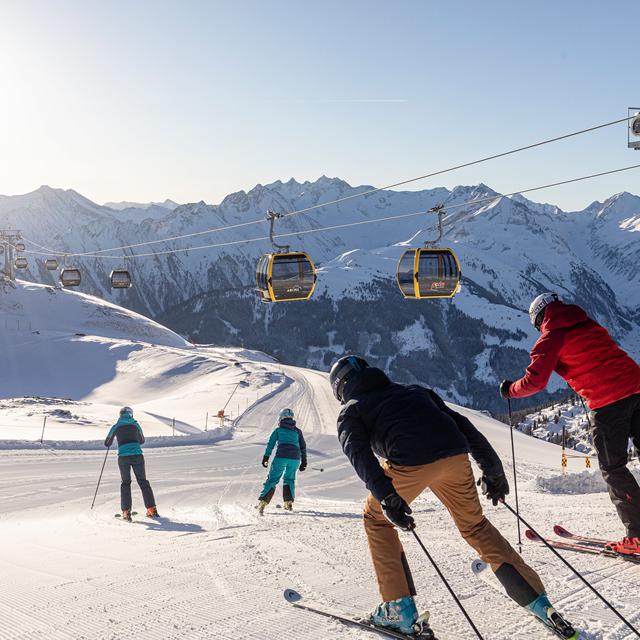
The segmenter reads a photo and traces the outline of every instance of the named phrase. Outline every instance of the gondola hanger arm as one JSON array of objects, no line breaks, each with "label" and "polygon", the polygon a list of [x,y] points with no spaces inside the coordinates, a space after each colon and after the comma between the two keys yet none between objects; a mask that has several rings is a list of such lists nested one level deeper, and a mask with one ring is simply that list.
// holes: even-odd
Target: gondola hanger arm
[{"label": "gondola hanger arm", "polygon": [[444,205],[438,205],[428,210],[428,213],[435,213],[438,217],[438,236],[435,240],[425,241],[425,247],[435,246],[439,243],[443,236],[444,231],[443,228],[443,218],[445,214],[444,209]]},{"label": "gondola hanger arm", "polygon": [[280,245],[275,242],[274,235],[274,230],[275,220],[283,217],[283,213],[279,213],[269,210],[266,215],[266,219],[270,222],[269,239],[276,253],[289,253],[290,247],[289,245]]}]

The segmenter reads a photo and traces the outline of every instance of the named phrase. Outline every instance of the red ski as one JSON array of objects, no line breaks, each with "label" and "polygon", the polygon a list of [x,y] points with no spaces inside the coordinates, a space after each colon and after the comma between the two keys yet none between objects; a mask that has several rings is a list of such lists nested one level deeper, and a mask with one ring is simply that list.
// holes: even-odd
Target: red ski
[{"label": "red ski", "polygon": [[604,546],[611,541],[603,539],[575,534],[569,531],[560,525],[555,524],[553,528],[555,534],[563,538],[586,544],[600,546]]},{"label": "red ski", "polygon": [[[640,564],[640,555],[631,555],[618,553],[604,548],[605,547],[578,542],[569,542],[562,540],[545,540],[548,544],[557,549],[598,556],[602,556],[611,558],[618,559]],[[542,544],[543,540],[530,530],[525,530],[526,539]]]}]

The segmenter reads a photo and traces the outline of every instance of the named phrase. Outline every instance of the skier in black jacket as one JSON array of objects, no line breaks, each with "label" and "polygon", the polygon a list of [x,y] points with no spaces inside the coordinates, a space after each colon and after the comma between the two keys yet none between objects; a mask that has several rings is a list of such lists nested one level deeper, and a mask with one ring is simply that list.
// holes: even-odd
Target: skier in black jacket
[{"label": "skier in black jacket", "polygon": [[[485,495],[496,504],[504,499],[509,489],[501,461],[487,440],[466,417],[450,409],[434,391],[417,385],[406,386],[392,383],[382,370],[369,367],[365,360],[356,356],[345,356],[334,363],[329,376],[334,395],[344,405],[338,419],[338,436],[344,452],[370,492],[364,508],[364,525],[383,602],[371,615],[371,623],[412,634],[418,617],[413,580],[395,526],[407,532],[416,527],[409,504],[428,487],[447,508],[462,536],[491,567],[511,598],[568,638],[578,637],[576,632],[551,606],[540,578],[522,559],[507,541],[483,515],[469,458],[469,452],[482,470],[481,484]],[[375,455],[385,460],[382,466]]]}]

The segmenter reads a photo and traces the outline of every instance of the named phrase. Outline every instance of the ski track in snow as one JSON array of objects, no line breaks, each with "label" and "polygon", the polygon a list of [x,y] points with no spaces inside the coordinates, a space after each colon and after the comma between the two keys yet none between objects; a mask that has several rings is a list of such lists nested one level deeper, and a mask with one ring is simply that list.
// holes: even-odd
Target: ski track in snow
[{"label": "ski track in snow", "polygon": [[[268,369],[283,371],[293,382],[256,402],[240,419],[233,439],[209,445],[147,450],[147,470],[163,517],[156,522],[138,515],[131,524],[117,520],[119,479],[115,459],[109,459],[94,511],[88,510],[103,457],[99,451],[0,451],[0,558],[4,577],[0,586],[0,639],[199,639],[277,639],[375,638],[375,634],[349,627],[291,607],[281,596],[286,587],[296,588],[308,599],[341,611],[362,614],[379,602],[360,515],[365,491],[341,451],[335,435],[336,403],[323,373],[265,364]],[[470,562],[477,554],[461,540],[447,512],[428,492],[414,504],[420,533],[486,639],[549,638],[534,620],[470,574]],[[554,521],[583,532],[614,536],[620,533],[606,494],[582,496],[540,494],[534,478],[555,472],[542,464],[552,445],[520,437],[516,441],[527,454],[518,469],[521,479],[520,509],[541,533],[549,534]],[[291,405],[307,437],[310,469],[300,474],[295,512],[287,513],[275,506],[281,501],[280,488],[263,518],[253,509],[266,473],[259,462],[279,408]],[[524,542],[524,555],[540,572],[553,602],[577,625],[588,628],[593,639],[626,640],[634,636],[546,549]],[[441,640],[461,640],[475,637],[426,559],[410,537],[403,538],[417,585],[419,608],[431,610],[433,626]],[[640,586],[640,568],[605,558],[566,556],[636,624],[640,624],[636,595]],[[508,430],[475,412],[471,417],[485,428],[500,451],[508,445]],[[514,519],[505,509],[487,507],[488,516],[515,543],[517,537]],[[134,508],[143,511],[138,488],[133,484]],[[540,459],[528,457],[530,451],[539,452]]]}]

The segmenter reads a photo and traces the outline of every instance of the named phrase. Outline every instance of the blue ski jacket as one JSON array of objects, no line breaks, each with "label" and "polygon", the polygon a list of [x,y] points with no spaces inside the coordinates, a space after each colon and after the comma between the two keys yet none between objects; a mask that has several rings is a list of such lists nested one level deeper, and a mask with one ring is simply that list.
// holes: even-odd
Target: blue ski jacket
[{"label": "blue ski jacket", "polygon": [[105,446],[109,447],[116,438],[118,443],[118,455],[123,456],[142,455],[142,451],[141,444],[144,444],[145,440],[141,427],[136,420],[131,417],[125,415],[120,417],[117,423],[112,426],[105,440]]},{"label": "blue ski jacket", "polygon": [[301,430],[296,426],[296,421],[290,418],[284,418],[279,422],[279,426],[272,432],[264,455],[269,458],[277,443],[276,458],[282,458],[306,461],[307,456],[305,440]]}]

